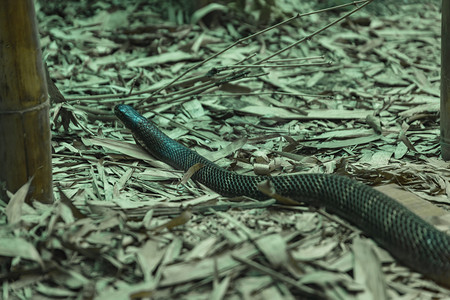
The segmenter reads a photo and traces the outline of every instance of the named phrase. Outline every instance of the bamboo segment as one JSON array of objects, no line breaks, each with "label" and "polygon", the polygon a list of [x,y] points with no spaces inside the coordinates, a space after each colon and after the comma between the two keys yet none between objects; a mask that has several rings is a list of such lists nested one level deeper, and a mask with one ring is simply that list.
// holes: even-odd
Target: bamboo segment
[{"label": "bamboo segment", "polygon": [[442,14],[441,47],[441,92],[440,117],[441,139],[441,152],[443,160],[450,160],[450,0],[442,0]]},{"label": "bamboo segment", "polygon": [[[0,181],[1,185],[11,192],[15,192],[33,176],[28,200],[35,199],[42,202],[49,203],[53,200],[52,185],[49,108],[46,83],[38,37],[33,0],[4,0],[0,6]],[[2,200],[7,201],[3,188]]]}]

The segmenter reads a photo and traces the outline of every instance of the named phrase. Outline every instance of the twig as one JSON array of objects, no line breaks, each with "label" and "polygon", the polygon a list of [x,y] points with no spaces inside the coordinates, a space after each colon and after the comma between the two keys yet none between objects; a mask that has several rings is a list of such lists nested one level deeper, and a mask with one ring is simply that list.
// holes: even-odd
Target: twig
[{"label": "twig", "polygon": [[281,26],[294,20],[302,17],[336,9],[351,5],[356,5],[362,3],[364,4],[360,6],[346,14],[342,17],[332,22],[326,26],[301,40],[294,43],[287,47],[264,59],[256,63],[259,64],[264,62],[273,57],[299,44],[305,40],[309,39],[333,25],[344,19],[368,4],[374,0],[364,0],[362,1],[355,1],[351,3],[336,6],[316,11],[306,13],[302,14],[298,14],[288,19],[269,27],[262,30],[239,40],[222,50],[218,52],[206,59],[200,62],[189,68],[181,74],[175,78],[167,84],[153,92],[150,96],[140,101],[137,105],[139,105],[146,101],[150,100],[154,95],[165,89],[183,77],[187,74],[203,65],[214,58],[222,54],[232,48],[238,45],[243,43],[248,40]]},{"label": "twig", "polygon": [[239,68],[243,67],[248,68],[259,68],[263,67],[270,68],[281,68],[279,67],[288,68],[298,67],[317,66],[328,66],[332,65],[332,62],[321,62],[317,63],[297,64],[276,64],[256,65],[253,64],[249,65],[236,65],[223,67],[227,69],[234,68]]},{"label": "twig", "polygon": [[294,47],[307,40],[309,40],[316,35],[322,32],[332,26],[343,20],[354,13],[372,2],[374,0],[367,0],[365,3],[358,7],[357,7],[341,17],[329,23],[323,27],[317,30],[311,34],[301,39],[282,49],[257,62],[254,63],[256,64],[260,64],[267,61],[268,60],[273,57],[277,56],[282,53]]}]

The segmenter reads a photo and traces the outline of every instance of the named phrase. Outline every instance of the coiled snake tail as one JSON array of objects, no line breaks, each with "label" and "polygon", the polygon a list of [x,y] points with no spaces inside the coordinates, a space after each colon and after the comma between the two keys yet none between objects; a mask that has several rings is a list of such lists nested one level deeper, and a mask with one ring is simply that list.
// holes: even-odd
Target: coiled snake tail
[{"label": "coiled snake tail", "polygon": [[177,169],[186,170],[199,162],[204,165],[191,177],[217,192],[227,196],[247,196],[258,199],[268,199],[258,189],[257,184],[262,181],[269,180],[275,188],[277,193],[299,202],[319,204],[355,225],[365,233],[373,238],[393,255],[406,265],[445,286],[450,287],[450,236],[436,229],[402,205],[388,196],[354,180],[341,176],[325,174],[305,174],[278,176],[274,177],[240,175],[222,168],[191,150],[171,139],[163,133],[153,124],[128,105],[116,105],[115,114],[133,134],[137,141],[149,152],[157,158]]}]

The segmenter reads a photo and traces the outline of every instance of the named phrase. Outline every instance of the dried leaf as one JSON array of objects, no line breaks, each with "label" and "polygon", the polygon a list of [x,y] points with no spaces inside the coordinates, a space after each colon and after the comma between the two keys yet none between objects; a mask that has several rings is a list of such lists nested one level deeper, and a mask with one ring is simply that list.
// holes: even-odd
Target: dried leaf
[{"label": "dried leaf", "polygon": [[173,229],[174,227],[183,225],[185,224],[191,219],[192,215],[190,209],[186,209],[188,210],[183,211],[180,215],[161,225],[155,228],[151,229],[151,230],[155,231],[159,231],[165,228],[167,228],[169,230]]},{"label": "dried leaf", "polygon": [[285,205],[298,205],[299,203],[287,197],[281,195],[277,193],[274,187],[270,181],[271,180],[264,180],[258,184],[258,188],[261,192],[270,197],[275,199],[278,202]]},{"label": "dried leaf", "polygon": [[40,255],[36,249],[32,244],[28,242],[24,239],[19,237],[0,237],[0,255],[2,256],[15,257],[19,257],[35,261],[44,269],[44,263]]},{"label": "dried leaf", "polygon": [[7,206],[6,207],[5,211],[7,218],[9,224],[13,224],[18,222],[21,220],[22,216],[22,206],[24,205],[25,201],[27,195],[34,176],[30,177],[28,181],[23,186],[18,189],[16,193],[12,196]]},{"label": "dried leaf", "polygon": [[189,179],[198,171],[205,166],[201,163],[196,163],[188,169],[188,170],[183,176],[180,182],[180,184],[186,184]]}]

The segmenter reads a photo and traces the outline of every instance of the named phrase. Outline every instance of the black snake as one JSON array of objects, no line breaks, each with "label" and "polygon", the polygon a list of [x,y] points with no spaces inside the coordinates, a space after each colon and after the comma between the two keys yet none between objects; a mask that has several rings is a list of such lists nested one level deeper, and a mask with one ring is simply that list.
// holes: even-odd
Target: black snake
[{"label": "black snake", "polygon": [[153,124],[128,105],[116,105],[115,114],[133,134],[138,143],[157,158],[177,169],[186,171],[194,165],[199,163],[203,165],[192,177],[220,194],[227,196],[247,196],[258,199],[269,198],[259,190],[257,186],[261,181],[269,180],[278,194],[296,201],[322,206],[354,224],[375,240],[406,265],[443,285],[450,287],[450,236],[438,230],[396,201],[364,184],[343,176],[324,174],[305,174],[278,176],[277,177],[240,175],[222,168],[191,150],[168,137]]}]

